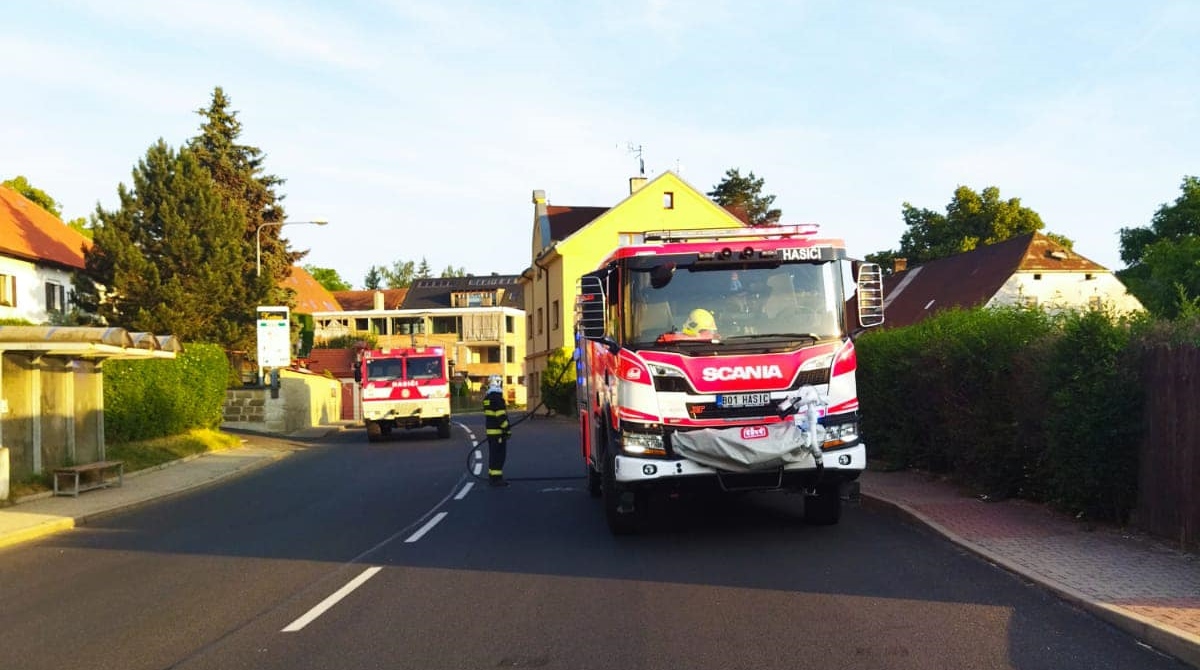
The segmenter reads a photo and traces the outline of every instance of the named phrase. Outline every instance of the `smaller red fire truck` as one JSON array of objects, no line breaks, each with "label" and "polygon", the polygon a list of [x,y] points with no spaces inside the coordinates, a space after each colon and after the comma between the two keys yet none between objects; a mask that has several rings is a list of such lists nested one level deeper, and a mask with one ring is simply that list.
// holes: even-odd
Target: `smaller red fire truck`
[{"label": "smaller red fire truck", "polygon": [[355,381],[359,383],[359,405],[369,441],[375,443],[398,428],[413,429],[431,426],[436,428],[438,438],[450,438],[450,391],[444,346],[416,346],[408,348],[387,348],[361,351],[354,370]]}]

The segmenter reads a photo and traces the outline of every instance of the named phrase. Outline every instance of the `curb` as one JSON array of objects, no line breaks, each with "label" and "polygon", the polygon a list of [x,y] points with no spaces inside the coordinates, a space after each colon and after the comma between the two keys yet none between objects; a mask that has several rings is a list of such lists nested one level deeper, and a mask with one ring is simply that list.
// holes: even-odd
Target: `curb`
[{"label": "curb", "polygon": [[[163,494],[117,504],[105,509],[71,517],[56,517],[31,527],[10,533],[0,537],[0,548],[4,548],[73,529],[109,515],[129,510],[150,503],[165,500],[227,479],[236,475],[248,473],[279,461],[291,455],[293,451],[280,451],[266,455],[242,466],[201,481],[195,482]],[[196,454],[131,473],[125,477],[164,469],[209,455],[222,453],[219,451]],[[54,496],[52,492],[35,494],[21,498],[22,502]]]},{"label": "curb", "polygon": [[1068,602],[1130,634],[1136,639],[1195,668],[1200,669],[1200,638],[1184,632],[1164,628],[1148,618],[1115,605],[1099,602],[1074,589],[1056,582],[1009,560],[951,531],[932,519],[902,503],[861,491],[860,494],[865,506],[890,510],[929,527],[957,545],[1013,574],[1023,577],[1054,593]]}]

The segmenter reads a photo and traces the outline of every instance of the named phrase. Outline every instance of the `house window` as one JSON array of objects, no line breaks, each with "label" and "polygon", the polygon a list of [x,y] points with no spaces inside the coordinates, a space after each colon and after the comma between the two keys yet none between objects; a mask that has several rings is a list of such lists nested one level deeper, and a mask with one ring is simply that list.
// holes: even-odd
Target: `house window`
[{"label": "house window", "polygon": [[0,274],[0,306],[16,307],[16,296],[15,275],[10,275]]},{"label": "house window", "polygon": [[663,192],[663,209],[674,209],[674,201],[673,192]]},{"label": "house window", "polygon": [[1041,280],[1043,275],[1039,273],[1035,273],[1033,276],[1034,281],[1035,280]]},{"label": "house window", "polygon": [[54,282],[46,282],[45,286],[46,304],[46,312],[52,312],[63,313],[66,311],[65,302],[65,286]]},{"label": "house window", "polygon": [[540,335],[543,331],[543,327],[542,308],[537,308],[536,313],[537,329],[537,333]]},{"label": "house window", "polygon": [[533,323],[534,315],[527,315],[527,339],[532,340],[534,334]]},{"label": "house window", "polygon": [[354,320],[354,330],[357,332],[369,332],[369,325],[370,319],[363,317],[356,317]]},{"label": "house window", "polygon": [[458,332],[457,323],[457,317],[434,317],[432,320],[432,330],[433,334],[452,334]]},{"label": "house window", "polygon": [[486,350],[486,363],[500,363],[500,347],[488,347]]},{"label": "house window", "polygon": [[515,332],[515,321],[514,317],[510,316],[505,316],[505,332],[510,334]]},{"label": "house window", "polygon": [[552,330],[558,330],[560,325],[559,320],[560,318],[559,301],[555,300],[552,304],[553,306],[551,315],[552,323]]},{"label": "house window", "polygon": [[515,348],[512,346],[505,346],[505,362],[515,362]]}]

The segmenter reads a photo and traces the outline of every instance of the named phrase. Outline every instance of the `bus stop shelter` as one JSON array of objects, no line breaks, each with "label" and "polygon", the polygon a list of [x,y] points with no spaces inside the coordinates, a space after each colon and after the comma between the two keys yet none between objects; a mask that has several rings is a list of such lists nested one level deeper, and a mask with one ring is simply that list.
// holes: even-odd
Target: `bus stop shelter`
[{"label": "bus stop shelter", "polygon": [[103,381],[103,365],[106,360],[173,359],[182,349],[175,337],[133,332],[120,328],[97,327],[0,326],[0,500],[7,496],[9,478],[21,479],[69,464],[81,464],[105,460]]}]

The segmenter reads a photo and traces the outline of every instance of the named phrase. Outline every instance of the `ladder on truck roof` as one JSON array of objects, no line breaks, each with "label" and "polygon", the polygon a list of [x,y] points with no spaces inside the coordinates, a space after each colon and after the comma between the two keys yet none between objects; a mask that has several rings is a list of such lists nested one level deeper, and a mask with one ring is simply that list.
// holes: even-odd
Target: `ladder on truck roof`
[{"label": "ladder on truck roof", "polygon": [[781,239],[815,234],[818,230],[818,224],[795,224],[787,225],[735,228],[663,230],[647,231],[639,233],[621,233],[622,240],[631,245],[642,244],[648,242],[673,242],[714,241],[744,239]]}]

